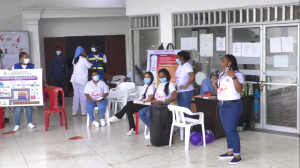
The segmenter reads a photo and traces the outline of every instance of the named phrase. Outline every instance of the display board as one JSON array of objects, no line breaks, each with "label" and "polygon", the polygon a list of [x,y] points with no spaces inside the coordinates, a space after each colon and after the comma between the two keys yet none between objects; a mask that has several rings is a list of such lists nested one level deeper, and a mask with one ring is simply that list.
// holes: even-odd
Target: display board
[{"label": "display board", "polygon": [[171,76],[171,82],[173,82],[175,86],[176,84],[175,77],[175,73],[179,64],[176,63],[177,53],[182,50],[147,50],[147,71],[149,71],[153,73],[154,79],[153,83],[157,88],[160,83],[161,83],[158,79],[158,71],[163,68],[167,69],[169,72]]},{"label": "display board", "polygon": [[27,52],[29,55],[29,39],[28,32],[26,31],[3,32],[1,32],[0,30],[0,49],[3,51],[4,55],[3,63],[6,69],[9,68],[11,68],[14,64],[19,62],[19,53],[23,52]]},{"label": "display board", "polygon": [[43,75],[42,69],[22,69],[18,70],[0,70],[0,107],[15,106],[42,106],[43,104],[43,87],[42,73]]}]

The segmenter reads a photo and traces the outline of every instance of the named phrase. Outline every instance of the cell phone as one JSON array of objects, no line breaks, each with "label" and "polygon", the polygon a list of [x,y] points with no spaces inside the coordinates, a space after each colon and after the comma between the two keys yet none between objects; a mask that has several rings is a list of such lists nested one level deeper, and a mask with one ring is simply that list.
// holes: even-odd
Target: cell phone
[{"label": "cell phone", "polygon": [[225,72],[228,72],[230,69],[231,71],[231,68],[233,67],[229,66],[225,69]]}]

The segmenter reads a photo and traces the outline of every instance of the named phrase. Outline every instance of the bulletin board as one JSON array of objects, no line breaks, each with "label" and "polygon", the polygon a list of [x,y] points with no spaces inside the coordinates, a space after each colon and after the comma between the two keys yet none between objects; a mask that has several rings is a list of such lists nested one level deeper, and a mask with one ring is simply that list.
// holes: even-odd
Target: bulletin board
[{"label": "bulletin board", "polygon": [[29,55],[29,33],[26,31],[7,31],[1,32],[0,30],[0,49],[3,51],[4,55],[3,63],[6,69],[9,68],[10,68],[15,64],[19,62],[19,54],[22,52],[27,52]]}]

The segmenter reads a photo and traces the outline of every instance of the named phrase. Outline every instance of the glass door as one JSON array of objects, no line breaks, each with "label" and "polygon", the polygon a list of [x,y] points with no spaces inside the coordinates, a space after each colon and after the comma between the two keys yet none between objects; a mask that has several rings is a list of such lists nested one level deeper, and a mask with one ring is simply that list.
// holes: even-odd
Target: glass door
[{"label": "glass door", "polygon": [[263,129],[293,133],[299,133],[299,61],[299,48],[298,44],[299,34],[298,30],[299,30],[298,24],[291,24],[287,25],[273,25],[263,26],[264,43],[262,74],[262,102],[263,112],[261,115],[262,119],[262,125]]}]

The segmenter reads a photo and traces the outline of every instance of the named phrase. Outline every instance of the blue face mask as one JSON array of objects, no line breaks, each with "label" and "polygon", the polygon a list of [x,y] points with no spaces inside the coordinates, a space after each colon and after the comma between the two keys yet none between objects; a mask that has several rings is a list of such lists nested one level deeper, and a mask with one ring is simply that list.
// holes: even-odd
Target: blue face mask
[{"label": "blue face mask", "polygon": [[167,82],[167,78],[160,78],[160,81],[163,83]]},{"label": "blue face mask", "polygon": [[61,55],[61,51],[56,51],[56,53],[59,57]]},{"label": "blue face mask", "polygon": [[1,59],[3,59],[4,58],[4,54],[1,54]]},{"label": "blue face mask", "polygon": [[149,84],[151,81],[151,79],[149,78],[144,78],[144,82],[147,84]]},{"label": "blue face mask", "polygon": [[97,76],[93,76],[93,80],[95,81],[99,81],[100,78],[99,75],[95,75]]},{"label": "blue face mask", "polygon": [[179,59],[176,59],[176,62],[180,65],[181,65],[181,61],[180,63]]}]

